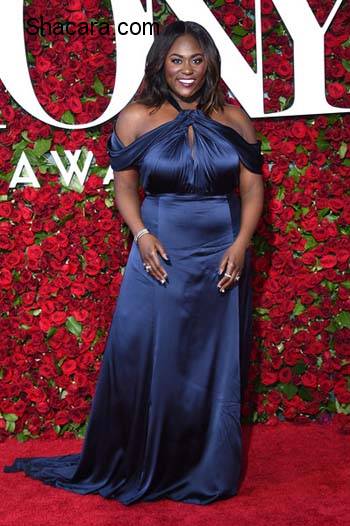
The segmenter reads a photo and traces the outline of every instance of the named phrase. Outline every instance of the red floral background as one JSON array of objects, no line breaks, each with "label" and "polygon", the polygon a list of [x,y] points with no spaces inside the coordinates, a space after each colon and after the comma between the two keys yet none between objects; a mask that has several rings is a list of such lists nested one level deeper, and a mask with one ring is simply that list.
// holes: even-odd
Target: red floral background
[{"label": "red floral background", "polygon": [[[111,320],[131,243],[130,232],[115,206],[113,183],[102,185],[109,165],[106,146],[113,122],[94,128],[72,131],[50,126],[34,118],[19,107],[0,82],[0,122],[8,127],[0,132],[0,282],[1,287],[0,350],[0,440],[14,434],[20,441],[32,437],[83,436]],[[273,425],[281,421],[338,420],[343,429],[350,423],[349,280],[349,152],[350,118],[348,113],[333,114],[253,120],[264,154],[265,209],[254,236],[254,335],[248,392],[243,409],[243,421]],[[85,123],[97,118],[108,105],[114,84],[116,69],[114,35],[32,36],[26,33],[27,54],[31,79],[39,101],[49,114],[66,123]],[[279,111],[293,104],[293,44],[271,0],[262,0],[265,112]],[[325,40],[327,100],[331,105],[350,108],[350,74],[349,1],[344,1],[330,27]],[[254,0],[218,0],[206,2],[249,64],[255,68]],[[51,0],[26,0],[25,19],[42,15],[47,19],[78,22],[96,20],[114,24],[109,0]],[[64,158],[64,150],[93,151],[94,158],[84,187],[75,178],[69,187],[64,186],[49,150],[55,150]],[[9,184],[22,151],[26,154],[40,183],[40,188],[25,186],[10,189]],[[165,2],[153,1],[154,20],[163,26],[176,19]],[[309,1],[319,24],[325,22],[334,1]],[[227,92],[227,101],[239,105],[231,94]]]}]

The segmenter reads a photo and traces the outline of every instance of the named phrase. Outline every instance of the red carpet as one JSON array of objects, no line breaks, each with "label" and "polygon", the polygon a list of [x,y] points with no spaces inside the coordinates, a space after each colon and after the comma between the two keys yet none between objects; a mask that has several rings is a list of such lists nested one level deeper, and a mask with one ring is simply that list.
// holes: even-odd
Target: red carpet
[{"label": "red carpet", "polygon": [[155,502],[137,503],[127,507],[113,500],[107,500],[97,495],[81,496],[62,489],[50,487],[19,473],[2,473],[3,465],[11,463],[16,456],[45,456],[80,452],[81,441],[71,439],[51,440],[32,440],[23,444],[12,438],[0,444],[1,464],[0,469],[1,501],[0,524],[6,526],[71,526],[169,526],[275,526],[309,526],[347,526],[350,522],[350,436],[333,423],[327,424],[295,424],[281,423],[276,426],[257,425],[253,426],[243,426],[244,464],[243,481],[237,496],[204,506],[181,503],[165,500]]}]

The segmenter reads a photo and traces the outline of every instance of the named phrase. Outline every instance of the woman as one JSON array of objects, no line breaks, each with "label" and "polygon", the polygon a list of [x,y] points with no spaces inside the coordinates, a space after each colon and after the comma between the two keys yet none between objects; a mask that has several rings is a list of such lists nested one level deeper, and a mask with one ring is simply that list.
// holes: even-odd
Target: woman
[{"label": "woman", "polygon": [[[246,377],[251,335],[250,242],[263,207],[262,158],[254,129],[245,111],[225,104],[220,88],[220,57],[213,41],[205,29],[196,23],[179,21],[169,25],[155,41],[148,54],[141,98],[127,105],[119,115],[108,145],[115,176],[116,204],[134,236],[108,338],[81,454],[16,460],[6,471],[20,471],[51,485],[83,494],[94,493],[128,504],[141,500],[171,499],[189,503],[204,504],[237,494],[241,463],[240,407]],[[147,193],[141,207],[138,196],[139,181]],[[234,190],[239,186],[241,198]]]}]

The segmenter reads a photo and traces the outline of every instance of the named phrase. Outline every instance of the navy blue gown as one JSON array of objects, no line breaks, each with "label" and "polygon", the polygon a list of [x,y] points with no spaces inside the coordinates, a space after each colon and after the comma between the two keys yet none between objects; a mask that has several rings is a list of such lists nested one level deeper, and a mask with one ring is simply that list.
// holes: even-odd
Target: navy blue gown
[{"label": "navy blue gown", "polygon": [[[250,280],[251,274],[251,249],[247,248],[240,280],[223,293],[217,288],[219,263],[225,251],[235,240],[240,228],[240,200],[234,190],[239,185],[240,161],[259,177],[262,172],[261,140],[250,144],[237,131],[208,117],[200,109],[182,110],[174,98],[169,98],[178,111],[175,119],[147,132],[125,147],[114,131],[107,142],[113,170],[122,170],[132,166],[138,169],[141,183],[146,194],[141,206],[143,222],[161,241],[169,257],[169,262],[158,256],[168,275],[168,283],[162,284],[144,269],[137,244],[133,243],[127,262],[108,337],[81,453],[61,456],[18,458],[4,472],[20,471],[47,484],[81,494],[97,493],[127,505],[140,500],[149,501],[164,498],[195,504],[205,504],[237,494],[241,467],[241,436],[240,413],[243,390],[246,383],[251,339],[252,310]],[[188,132],[190,125],[193,131],[192,141]]]}]

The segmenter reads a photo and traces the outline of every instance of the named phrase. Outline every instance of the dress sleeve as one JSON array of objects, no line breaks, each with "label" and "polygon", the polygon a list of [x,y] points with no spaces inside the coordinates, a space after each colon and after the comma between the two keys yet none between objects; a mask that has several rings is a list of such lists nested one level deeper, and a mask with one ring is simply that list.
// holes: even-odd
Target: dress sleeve
[{"label": "dress sleeve", "polygon": [[261,152],[261,142],[262,141],[258,140],[254,143],[250,143],[241,138],[241,140],[238,140],[236,145],[239,156],[241,161],[251,172],[262,175],[262,168],[264,160],[263,156]]},{"label": "dress sleeve", "polygon": [[115,171],[122,170],[133,167],[137,167],[142,157],[143,151],[139,144],[136,144],[137,140],[125,147],[122,142],[117,135],[114,130],[113,131],[108,140],[107,145],[107,149],[109,156],[110,160],[110,164]]}]

